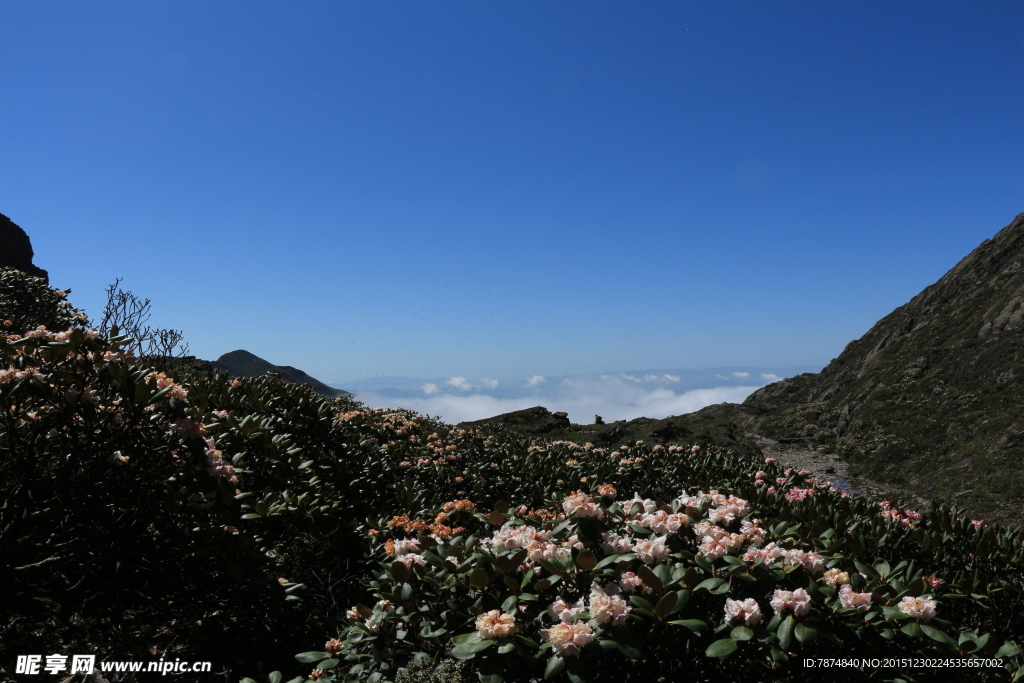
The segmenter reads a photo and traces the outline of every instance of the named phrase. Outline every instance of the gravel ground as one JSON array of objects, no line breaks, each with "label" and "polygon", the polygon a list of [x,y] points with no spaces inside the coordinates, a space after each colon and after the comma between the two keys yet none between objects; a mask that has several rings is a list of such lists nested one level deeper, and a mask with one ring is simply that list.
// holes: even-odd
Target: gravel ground
[{"label": "gravel ground", "polygon": [[849,474],[849,465],[844,461],[831,454],[822,453],[804,444],[786,444],[752,434],[748,434],[758,445],[766,457],[773,457],[784,465],[798,470],[804,469],[821,474],[823,479],[831,480],[838,488],[850,493],[878,500],[889,500],[898,501],[920,512],[929,508],[929,501],[908,490],[890,486],[884,483],[861,477],[854,477]]}]

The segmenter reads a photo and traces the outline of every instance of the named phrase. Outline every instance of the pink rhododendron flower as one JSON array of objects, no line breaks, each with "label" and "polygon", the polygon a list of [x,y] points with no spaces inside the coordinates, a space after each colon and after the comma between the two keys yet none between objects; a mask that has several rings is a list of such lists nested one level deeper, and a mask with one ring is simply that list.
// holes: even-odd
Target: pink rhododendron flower
[{"label": "pink rhododendron flower", "polygon": [[426,563],[425,557],[419,554],[409,553],[408,554],[397,556],[395,560],[400,561],[410,568],[414,565],[425,565]]},{"label": "pink rhododendron flower", "polygon": [[744,520],[741,525],[741,533],[751,545],[759,545],[764,542],[765,530],[759,526],[759,520]]},{"label": "pink rhododendron flower", "polygon": [[785,590],[777,589],[770,603],[776,614],[782,614],[786,611],[791,611],[794,616],[800,617],[805,615],[811,610],[810,597],[804,589],[797,589],[791,592]]},{"label": "pink rhododendron flower", "polygon": [[609,531],[602,534],[602,550],[607,554],[627,554],[633,552],[633,545],[632,540],[628,537],[620,536],[614,532]]},{"label": "pink rhododendron flower", "polygon": [[787,556],[787,551],[777,546],[776,542],[771,542],[762,549],[752,548],[742,555],[743,562],[753,562],[759,559],[763,560],[762,564],[771,566],[777,558]]},{"label": "pink rhododendron flower", "polygon": [[638,493],[635,493],[633,500],[625,501],[622,505],[622,509],[626,511],[630,511],[634,505],[638,503],[642,505],[641,513],[645,512],[650,513],[655,511],[658,507],[656,502],[650,499],[642,499]]},{"label": "pink rhododendron flower", "polygon": [[684,514],[669,514],[662,510],[658,510],[652,513],[647,513],[641,514],[637,523],[658,533],[667,535],[678,532],[681,527],[688,524],[689,518]]},{"label": "pink rhododendron flower", "polygon": [[635,542],[634,549],[639,559],[645,563],[650,564],[655,564],[663,561],[669,557],[669,550],[666,544],[667,538],[664,536],[658,536],[652,539],[640,539]]},{"label": "pink rhododendron flower", "polygon": [[722,538],[716,539],[710,536],[704,536],[699,547],[700,554],[713,560],[719,559],[728,553],[728,548]]},{"label": "pink rhododendron flower", "polygon": [[725,612],[726,620],[731,621],[737,619],[741,619],[747,627],[754,626],[761,622],[762,614],[758,604],[754,598],[749,598],[742,601],[726,599]]},{"label": "pink rhododendron flower", "polygon": [[802,501],[814,495],[814,490],[809,488],[794,488],[786,493],[786,499],[792,501]]},{"label": "pink rhododendron flower", "polygon": [[559,598],[549,606],[547,613],[553,621],[557,621],[567,623],[575,623],[577,620],[577,615],[585,610],[582,597],[576,603],[570,604]]},{"label": "pink rhododendron flower", "polygon": [[420,548],[419,541],[415,539],[405,539],[403,540],[396,540],[394,543],[394,548],[396,556],[400,556],[412,553],[416,553]]},{"label": "pink rhododendron flower", "polygon": [[841,587],[839,594],[840,602],[843,608],[855,608],[859,612],[866,612],[871,608],[872,602],[872,596],[871,592],[861,593],[854,592],[852,588],[848,583]]},{"label": "pink rhododendron flower", "polygon": [[806,552],[795,549],[786,552],[786,559],[789,564],[800,564],[807,571],[813,575],[821,574],[824,570],[823,559],[821,555],[815,552]]},{"label": "pink rhododendron flower", "polygon": [[848,573],[842,571],[838,568],[832,568],[825,572],[823,579],[826,585],[834,588],[838,586],[849,584],[850,578]]},{"label": "pink rhododendron flower", "polygon": [[478,616],[476,622],[476,628],[478,633],[482,639],[499,639],[507,637],[513,634],[516,630],[516,622],[515,617],[511,614],[503,613],[499,610],[492,610]]},{"label": "pink rhododendron flower", "polygon": [[592,586],[590,596],[590,607],[589,611],[593,618],[600,624],[611,623],[618,625],[624,623],[631,608],[620,595],[620,589],[615,583],[608,583],[603,587],[595,581]]},{"label": "pink rhododendron flower", "polygon": [[548,629],[541,630],[541,634],[544,640],[551,643],[553,652],[567,656],[578,656],[583,648],[594,640],[594,632],[586,622],[578,622],[573,624],[559,623]]},{"label": "pink rhododendron flower", "polygon": [[600,517],[604,514],[600,507],[592,497],[581,491],[578,491],[568,496],[563,502],[562,506],[567,515],[580,517]]},{"label": "pink rhododendron flower", "polygon": [[204,430],[204,425],[195,421],[191,418],[177,418],[171,425],[170,433],[178,436],[184,439],[202,437]]},{"label": "pink rhododendron flower", "polygon": [[917,597],[905,596],[898,605],[899,610],[907,614],[912,617],[921,619],[928,620],[934,617],[936,613],[936,603],[933,599],[922,597]]},{"label": "pink rhododendron flower", "polygon": [[629,593],[635,592],[638,589],[642,589],[643,594],[649,594],[653,592],[652,588],[643,584],[643,581],[634,572],[624,572],[620,577],[619,582],[624,592]]}]

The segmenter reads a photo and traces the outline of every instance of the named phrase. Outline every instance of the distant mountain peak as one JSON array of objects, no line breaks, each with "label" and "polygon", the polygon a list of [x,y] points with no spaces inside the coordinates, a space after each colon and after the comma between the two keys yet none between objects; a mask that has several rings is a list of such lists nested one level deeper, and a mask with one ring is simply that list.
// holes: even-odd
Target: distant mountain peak
[{"label": "distant mountain peak", "polygon": [[231,376],[254,377],[265,375],[269,373],[282,373],[285,381],[309,385],[322,395],[329,397],[349,396],[349,392],[330,387],[300,370],[291,366],[276,366],[244,349],[240,349],[224,354],[211,364],[215,369],[228,372]]}]

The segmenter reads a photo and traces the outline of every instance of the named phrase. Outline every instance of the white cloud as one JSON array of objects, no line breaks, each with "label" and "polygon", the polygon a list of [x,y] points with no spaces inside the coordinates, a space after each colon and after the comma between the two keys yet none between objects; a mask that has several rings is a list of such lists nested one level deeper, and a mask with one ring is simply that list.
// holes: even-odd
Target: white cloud
[{"label": "white cloud", "polygon": [[631,375],[623,374],[622,373],[621,377],[626,380],[630,382],[636,383],[640,383],[642,380],[639,378]]},{"label": "white cloud", "polygon": [[483,387],[489,389],[494,390],[499,387],[499,381],[494,379],[482,378],[480,381]]},{"label": "white cloud", "polygon": [[465,377],[453,377],[445,382],[447,384],[461,391],[467,391],[473,388],[472,386]]},{"label": "white cloud", "polygon": [[427,396],[437,394],[441,391],[440,390],[437,384],[431,383],[427,383],[422,386],[423,391]]},{"label": "white cloud", "polygon": [[675,383],[680,383],[680,377],[665,373],[667,374],[657,375],[649,374],[644,376],[644,382],[664,384]]},{"label": "white cloud", "polygon": [[[408,399],[389,398],[361,392],[355,397],[371,407],[404,407],[453,423],[482,419],[517,410],[542,405],[553,412],[566,411],[573,422],[591,425],[595,414],[601,414],[606,422],[640,417],[661,418],[693,412],[709,405],[725,402],[740,403],[760,386],[723,386],[678,392],[667,386],[655,386],[639,383],[629,376],[616,375],[605,378],[598,376],[574,377],[572,384],[560,383],[544,387],[542,394],[530,392],[522,396],[498,397],[477,393],[465,393],[464,383],[448,381],[458,393],[430,393],[424,385],[425,397]],[[525,386],[532,388],[545,384],[546,378],[535,376]]]},{"label": "white cloud", "polygon": [[750,377],[750,373],[748,372],[743,371],[739,371],[737,372],[733,372],[732,375],[737,378],[740,378],[744,379]]},{"label": "white cloud", "polygon": [[760,373],[760,378],[763,380],[772,382],[777,381],[781,379],[780,377],[773,373]]},{"label": "white cloud", "polygon": [[719,379],[725,380],[729,380],[730,379],[728,376],[720,374],[716,374],[715,377]]}]

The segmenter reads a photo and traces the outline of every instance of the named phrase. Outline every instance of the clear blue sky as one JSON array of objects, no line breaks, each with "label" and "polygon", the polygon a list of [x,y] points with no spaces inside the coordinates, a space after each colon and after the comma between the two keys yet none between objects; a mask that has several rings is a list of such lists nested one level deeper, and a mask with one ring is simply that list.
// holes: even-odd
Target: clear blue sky
[{"label": "clear blue sky", "polygon": [[38,264],[90,314],[100,313],[104,287],[115,278],[154,303],[153,324],[183,329],[194,353],[209,359],[240,347],[329,381],[372,375],[492,377],[571,374],[623,369],[825,364],[881,317],[908,300],[1024,209],[1024,3],[1016,2],[158,2],[2,2],[0,6],[0,210],[31,234]]}]

